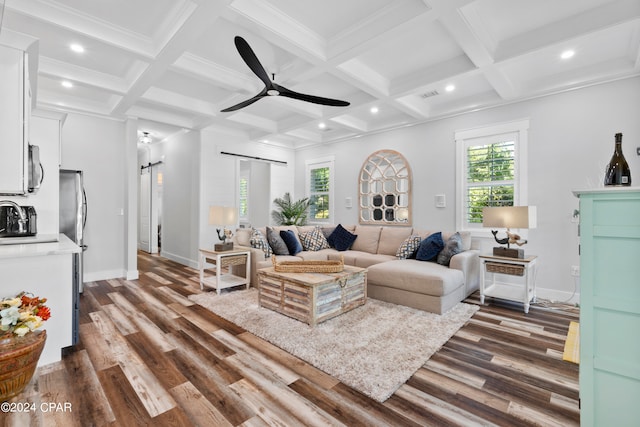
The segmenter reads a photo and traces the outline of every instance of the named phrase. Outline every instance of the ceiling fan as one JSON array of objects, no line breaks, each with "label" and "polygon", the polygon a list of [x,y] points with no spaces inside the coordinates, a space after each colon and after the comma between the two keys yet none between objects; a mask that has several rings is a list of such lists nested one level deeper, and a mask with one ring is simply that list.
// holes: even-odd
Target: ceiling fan
[{"label": "ceiling fan", "polygon": [[262,91],[253,97],[235,105],[222,110],[220,112],[229,112],[238,110],[252,104],[262,98],[268,96],[282,96],[323,105],[344,107],[350,105],[349,102],[299,93],[286,88],[277,84],[272,81],[247,42],[241,36],[236,36],[234,40],[237,50],[244,61],[253,72],[262,80],[265,85]]}]

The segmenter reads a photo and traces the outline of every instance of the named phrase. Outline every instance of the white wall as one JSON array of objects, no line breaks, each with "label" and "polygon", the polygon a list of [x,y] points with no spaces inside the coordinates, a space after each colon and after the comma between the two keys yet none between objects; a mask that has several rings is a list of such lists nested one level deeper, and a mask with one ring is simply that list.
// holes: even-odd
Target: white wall
[{"label": "white wall", "polygon": [[[188,132],[161,143],[157,150],[161,150],[163,158],[163,215],[161,255],[168,258],[186,265],[197,267],[200,214],[199,206],[200,200],[200,132]],[[160,152],[152,153],[151,163],[157,161]]]},{"label": "white wall", "polygon": [[[538,228],[529,231],[529,242],[525,252],[539,255],[538,296],[559,300],[567,300],[572,296],[576,282],[570,275],[570,265],[579,265],[577,225],[571,221],[573,210],[578,207],[578,201],[572,194],[572,190],[602,186],[605,166],[613,153],[615,132],[623,132],[623,150],[631,168],[633,185],[640,186],[640,159],[636,154],[636,147],[640,145],[640,77],[619,81],[434,121],[408,128],[399,129],[356,139],[298,151],[296,155],[296,165],[304,165],[306,160],[335,154],[336,178],[336,223],[357,224],[357,204],[351,210],[344,207],[345,196],[357,200],[358,173],[363,162],[374,151],[385,148],[397,150],[407,158],[413,171],[413,225],[420,228],[451,230],[455,229],[455,131],[526,118],[530,119],[529,146],[529,204],[538,206]],[[295,171],[296,194],[304,194],[304,166]],[[447,208],[435,208],[434,201],[435,194],[446,194]],[[483,251],[489,251],[492,244],[488,230],[487,238],[475,242]]]},{"label": "white wall", "polygon": [[84,255],[84,278],[85,282],[126,276],[125,259],[125,208],[126,204],[125,189],[125,124],[122,122],[69,113],[62,129],[61,168],[66,169],[82,170],[87,197],[88,211],[84,241],[88,248]]},{"label": "white wall", "polygon": [[[288,149],[269,146],[263,144],[250,142],[246,136],[219,132],[212,130],[203,130],[202,135],[202,143],[201,164],[202,172],[200,208],[200,247],[210,247],[219,241],[216,232],[215,227],[208,224],[208,207],[216,205],[227,206],[238,206],[238,183],[239,169],[237,157],[219,154],[221,151],[287,162],[287,165],[271,164],[268,200],[272,200],[276,197],[280,197],[286,192],[293,193],[294,189],[293,181],[294,177],[295,161],[294,152]],[[268,224],[257,224],[251,224],[258,227]]]}]

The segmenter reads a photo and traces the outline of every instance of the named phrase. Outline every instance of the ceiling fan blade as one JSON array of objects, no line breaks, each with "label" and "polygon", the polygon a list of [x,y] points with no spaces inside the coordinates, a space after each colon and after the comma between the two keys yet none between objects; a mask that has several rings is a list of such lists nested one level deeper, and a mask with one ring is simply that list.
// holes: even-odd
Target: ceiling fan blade
[{"label": "ceiling fan blade", "polygon": [[279,91],[279,95],[308,102],[324,105],[341,107],[345,107],[350,105],[350,103],[345,101],[321,97],[296,92],[279,85],[273,84],[274,87]]},{"label": "ceiling fan blade", "polygon": [[238,110],[252,104],[262,98],[266,96],[266,88],[257,95],[251,98],[230,107],[221,110],[221,112],[229,112]]},{"label": "ceiling fan blade", "polygon": [[266,86],[270,86],[271,82],[266,71],[249,45],[242,37],[236,36],[234,40],[236,47],[240,55],[245,62],[248,66],[263,82]]}]

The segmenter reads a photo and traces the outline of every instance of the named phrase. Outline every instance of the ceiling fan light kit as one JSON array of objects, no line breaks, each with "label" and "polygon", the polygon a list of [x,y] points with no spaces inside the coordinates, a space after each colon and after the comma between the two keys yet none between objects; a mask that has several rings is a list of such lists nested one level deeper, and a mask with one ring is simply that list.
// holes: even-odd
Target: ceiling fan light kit
[{"label": "ceiling fan light kit", "polygon": [[281,96],[313,103],[324,105],[340,107],[350,106],[350,103],[345,101],[299,93],[282,86],[276,84],[269,77],[267,73],[248,43],[241,36],[235,36],[234,41],[235,45],[241,57],[247,65],[265,85],[262,91],[253,97],[230,107],[221,110],[221,112],[228,112],[235,111],[250,105],[262,98],[266,96]]}]

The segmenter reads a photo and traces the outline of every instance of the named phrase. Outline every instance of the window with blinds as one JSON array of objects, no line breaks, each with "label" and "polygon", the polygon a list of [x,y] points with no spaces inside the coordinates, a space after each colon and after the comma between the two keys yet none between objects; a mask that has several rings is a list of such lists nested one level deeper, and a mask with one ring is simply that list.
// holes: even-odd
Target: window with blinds
[{"label": "window with blinds", "polygon": [[506,206],[514,206],[515,174],[515,139],[509,138],[507,140],[491,143],[482,143],[478,145],[469,145],[466,150],[466,196],[465,200],[466,220],[467,224],[482,224],[482,211],[483,207]]},{"label": "window with blinds", "polygon": [[323,167],[313,167],[309,168],[309,195],[310,201],[309,216],[311,221],[327,221],[330,217],[330,193],[331,171],[330,167],[327,166]]},{"label": "window with blinds", "polygon": [[528,199],[527,189],[528,171],[527,159],[529,119],[520,120],[455,131],[456,151],[456,229],[461,230],[468,230],[478,237],[485,237],[486,231],[482,226],[482,209],[486,207],[527,205]]}]

